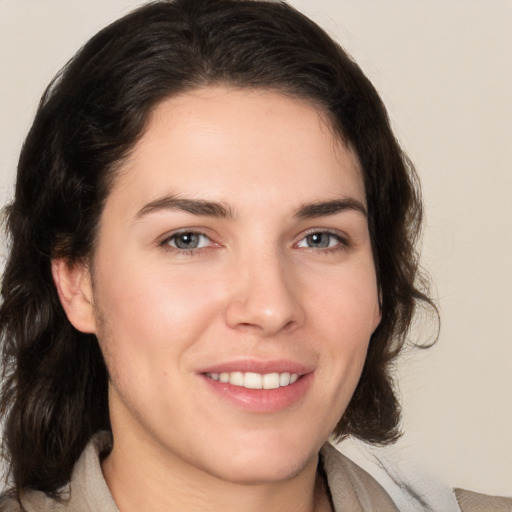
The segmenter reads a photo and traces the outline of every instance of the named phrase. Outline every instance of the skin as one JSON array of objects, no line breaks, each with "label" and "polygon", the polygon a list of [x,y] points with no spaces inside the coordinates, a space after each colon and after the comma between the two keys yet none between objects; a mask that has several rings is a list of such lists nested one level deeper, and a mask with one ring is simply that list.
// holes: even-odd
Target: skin
[{"label": "skin", "polygon": [[[253,511],[328,510],[330,506],[317,474],[318,453],[345,410],[359,378],[371,335],[380,321],[377,286],[366,216],[364,188],[357,156],[333,132],[326,117],[310,102],[286,97],[273,91],[202,88],[165,100],[154,110],[145,132],[119,173],[102,214],[92,268],[55,261],[52,269],[61,300],[71,322],[82,331],[96,333],[110,372],[110,408],[115,448],[103,463],[104,476],[121,511],[150,510],[241,510]],[[260,362],[282,360],[297,362],[308,368],[310,382],[300,399],[282,410],[267,412],[250,411],[212,391],[202,371],[212,365],[239,360]],[[214,201],[226,209],[223,216],[185,212],[164,197]],[[308,204],[350,200],[343,210],[298,216],[296,211]],[[198,249],[176,250],[177,231],[201,233]]]}]

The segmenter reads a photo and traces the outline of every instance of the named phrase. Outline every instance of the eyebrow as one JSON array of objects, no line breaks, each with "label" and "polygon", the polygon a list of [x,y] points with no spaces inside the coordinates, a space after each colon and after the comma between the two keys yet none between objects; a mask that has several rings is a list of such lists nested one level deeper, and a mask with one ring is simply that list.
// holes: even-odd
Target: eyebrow
[{"label": "eyebrow", "polygon": [[[137,220],[148,214],[164,210],[168,210],[181,211],[200,216],[205,216],[229,219],[233,217],[233,209],[227,204],[218,202],[198,199],[181,198],[173,195],[169,195],[152,201],[139,210],[136,216]],[[367,213],[366,209],[361,202],[353,198],[344,198],[335,200],[308,203],[300,206],[295,212],[294,216],[298,218],[316,218],[324,216],[334,215],[349,210],[358,211],[366,217]]]},{"label": "eyebrow", "polygon": [[349,210],[357,211],[361,213],[367,218],[367,212],[365,207],[362,202],[353,198],[343,198],[341,199],[319,202],[308,203],[303,205],[296,210],[295,216],[299,218],[315,218],[325,216],[334,215]]},{"label": "eyebrow", "polygon": [[225,204],[217,202],[205,200],[198,200],[178,197],[173,195],[169,195],[152,201],[139,210],[136,216],[137,220],[148,214],[163,210],[168,210],[181,211],[200,216],[206,216],[222,218],[231,218],[233,214],[231,207]]}]

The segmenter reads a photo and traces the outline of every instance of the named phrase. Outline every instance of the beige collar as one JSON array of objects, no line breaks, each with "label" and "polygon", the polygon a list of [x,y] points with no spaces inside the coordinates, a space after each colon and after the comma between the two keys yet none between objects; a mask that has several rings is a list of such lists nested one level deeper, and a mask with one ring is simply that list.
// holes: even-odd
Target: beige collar
[{"label": "beige collar", "polygon": [[354,512],[399,512],[389,496],[379,483],[366,472],[342,454],[327,442],[321,449],[321,459],[325,470],[335,512],[349,511]]}]

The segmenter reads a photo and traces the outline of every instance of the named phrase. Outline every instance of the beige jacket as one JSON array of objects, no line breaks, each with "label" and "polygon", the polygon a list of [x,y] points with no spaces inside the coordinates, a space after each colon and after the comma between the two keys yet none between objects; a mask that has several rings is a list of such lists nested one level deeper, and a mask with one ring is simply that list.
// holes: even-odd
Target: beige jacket
[{"label": "beige jacket", "polygon": [[[119,512],[103,477],[98,455],[108,450],[111,443],[110,434],[100,433],[93,438],[84,451],[75,466],[70,483],[63,491],[61,503],[33,490],[22,495],[22,504],[26,512]],[[322,449],[321,456],[333,502],[335,512],[397,512],[398,510],[387,493],[376,480],[330,445],[326,444]],[[455,492],[462,512],[512,512],[512,498],[492,497],[457,489]],[[5,497],[0,500],[0,512],[21,512],[22,510],[16,500]]]}]

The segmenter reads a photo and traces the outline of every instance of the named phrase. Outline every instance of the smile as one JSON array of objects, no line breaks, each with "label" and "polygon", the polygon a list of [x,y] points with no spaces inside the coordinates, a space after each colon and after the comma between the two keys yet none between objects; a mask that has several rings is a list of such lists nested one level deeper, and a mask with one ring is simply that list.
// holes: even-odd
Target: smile
[{"label": "smile", "polygon": [[223,383],[228,383],[235,386],[243,387],[249,389],[275,389],[288,386],[296,382],[299,374],[286,372],[278,373],[278,372],[263,374],[251,372],[244,372],[236,371],[234,372],[210,373],[204,374],[211,379]]}]

